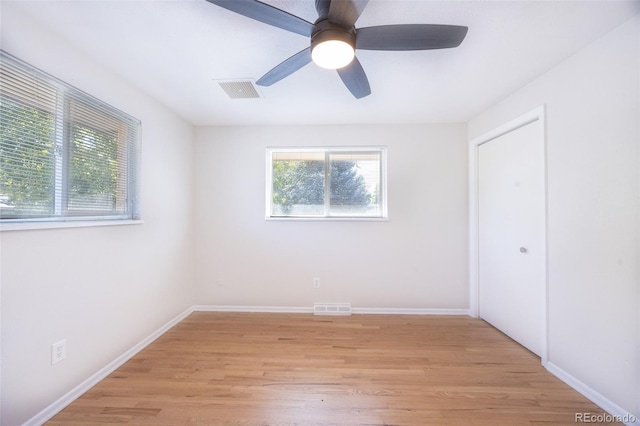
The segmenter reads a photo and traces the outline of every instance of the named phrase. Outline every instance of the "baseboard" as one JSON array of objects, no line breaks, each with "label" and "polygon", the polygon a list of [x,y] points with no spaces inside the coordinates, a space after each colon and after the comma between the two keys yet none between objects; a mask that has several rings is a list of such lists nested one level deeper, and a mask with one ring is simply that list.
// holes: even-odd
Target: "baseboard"
[{"label": "baseboard", "polygon": [[23,426],[39,426],[43,424],[54,416],[122,365],[171,328],[177,324],[193,312],[193,307],[186,310],[131,348],[67,393],[32,418],[25,422]]},{"label": "baseboard", "polygon": [[[549,372],[564,382],[578,392],[597,405],[617,420],[623,421],[626,425],[632,425],[636,426],[640,425],[640,419],[629,411],[624,409],[590,387],[567,372],[551,362],[547,362],[546,368]],[[589,413],[595,415],[601,413]]]},{"label": "baseboard", "polygon": [[306,307],[273,306],[229,305],[195,305],[192,309],[193,311],[214,312],[235,312],[258,313],[313,313],[312,306]]},{"label": "baseboard", "polygon": [[[266,306],[236,305],[195,305],[192,311],[217,312],[243,312],[266,313],[313,313],[313,307]],[[352,314],[377,314],[400,315],[454,315],[469,316],[469,309],[443,309],[421,308],[352,308]]]},{"label": "baseboard", "polygon": [[434,315],[469,316],[469,309],[445,309],[423,308],[353,308],[352,310],[353,314],[372,314],[405,315]]}]

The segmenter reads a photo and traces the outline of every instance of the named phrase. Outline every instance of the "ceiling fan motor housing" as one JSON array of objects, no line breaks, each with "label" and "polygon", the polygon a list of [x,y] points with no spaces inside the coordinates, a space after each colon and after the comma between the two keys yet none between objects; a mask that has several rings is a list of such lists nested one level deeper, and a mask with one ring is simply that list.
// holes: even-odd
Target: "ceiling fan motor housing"
[{"label": "ceiling fan motor housing", "polygon": [[336,24],[332,23],[327,20],[321,20],[323,21],[316,22],[314,26],[314,30],[311,36],[311,50],[321,43],[332,40],[342,41],[349,44],[355,51],[356,41],[356,33],[354,28],[348,29]]}]

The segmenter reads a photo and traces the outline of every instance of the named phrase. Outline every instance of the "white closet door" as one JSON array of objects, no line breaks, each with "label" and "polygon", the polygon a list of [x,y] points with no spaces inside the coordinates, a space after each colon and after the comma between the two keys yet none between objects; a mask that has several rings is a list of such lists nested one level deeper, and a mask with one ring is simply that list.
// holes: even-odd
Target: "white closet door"
[{"label": "white closet door", "polygon": [[545,284],[544,217],[545,190],[544,183],[544,148],[538,120],[526,125],[479,146],[478,151],[479,309],[480,317],[538,355],[542,354],[545,319],[544,288]]}]

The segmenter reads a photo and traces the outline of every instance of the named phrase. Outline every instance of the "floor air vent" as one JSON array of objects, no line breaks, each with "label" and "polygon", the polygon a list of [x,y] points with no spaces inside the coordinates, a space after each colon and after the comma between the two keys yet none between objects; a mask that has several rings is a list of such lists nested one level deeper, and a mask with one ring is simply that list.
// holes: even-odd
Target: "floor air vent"
[{"label": "floor air vent", "polygon": [[314,315],[345,315],[347,316],[352,314],[352,309],[350,303],[316,303],[313,307],[313,311]]}]

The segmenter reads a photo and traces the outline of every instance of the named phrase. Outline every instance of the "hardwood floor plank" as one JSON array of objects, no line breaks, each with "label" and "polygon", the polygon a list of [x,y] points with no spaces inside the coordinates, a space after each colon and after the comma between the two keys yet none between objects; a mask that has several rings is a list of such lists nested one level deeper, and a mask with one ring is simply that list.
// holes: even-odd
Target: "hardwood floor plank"
[{"label": "hardwood floor plank", "polygon": [[599,413],[603,411],[545,370],[537,357],[482,321],[466,317],[396,316],[356,315],[349,317],[322,317],[300,314],[268,314],[196,312],[174,327],[53,418],[48,424],[244,425],[574,425],[576,413]]}]

